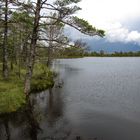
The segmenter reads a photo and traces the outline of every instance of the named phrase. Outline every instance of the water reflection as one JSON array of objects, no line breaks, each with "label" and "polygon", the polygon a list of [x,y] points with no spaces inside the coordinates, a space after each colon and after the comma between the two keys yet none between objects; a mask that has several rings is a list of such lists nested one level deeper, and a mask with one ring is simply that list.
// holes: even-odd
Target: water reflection
[{"label": "water reflection", "polygon": [[65,116],[64,115],[64,106],[63,97],[61,93],[61,88],[52,88],[54,89],[49,89],[47,98],[46,113],[46,115],[45,113],[46,118],[44,118],[41,124],[42,127],[44,131],[41,137],[43,139],[54,139],[59,140],[63,139],[64,140],[68,138],[71,132],[71,128],[69,122]]},{"label": "water reflection", "polygon": [[37,121],[35,115],[34,117],[34,112],[32,110],[33,106],[30,104],[30,100],[27,107],[23,110],[19,112],[8,114],[6,114],[0,117],[0,139],[3,140],[17,140],[15,139],[20,138],[22,140],[26,139],[37,140],[37,136],[39,129],[40,131],[39,124]]},{"label": "water reflection", "polygon": [[34,113],[34,106],[35,105],[31,104],[30,99],[28,102],[28,106],[26,111],[27,119],[27,123],[29,126],[28,127],[29,131],[28,129],[30,137],[32,140],[37,140],[37,136],[40,129],[41,131],[40,125],[39,127],[39,122],[38,122],[36,117]]},{"label": "water reflection", "polygon": [[59,92],[59,89],[57,93],[57,94],[54,95],[52,89],[49,89],[49,95],[47,103],[47,119],[50,126],[53,126],[57,120],[63,116],[63,103],[61,95]]},{"label": "water reflection", "polygon": [[[0,116],[0,140],[15,140],[20,137],[20,140],[32,140],[49,139],[66,137],[67,136],[69,132],[63,126],[67,123],[66,119],[62,119],[63,117],[63,99],[61,96],[61,89],[53,88],[55,89],[50,89],[47,91],[37,94],[31,95],[27,105],[24,109],[19,111],[15,113],[7,114]],[[62,131],[61,135],[57,132],[61,129]]]},{"label": "water reflection", "polygon": [[9,117],[5,117],[3,121],[4,122],[4,126],[5,130],[6,134],[5,132],[7,140],[10,140],[10,136],[9,123]]}]

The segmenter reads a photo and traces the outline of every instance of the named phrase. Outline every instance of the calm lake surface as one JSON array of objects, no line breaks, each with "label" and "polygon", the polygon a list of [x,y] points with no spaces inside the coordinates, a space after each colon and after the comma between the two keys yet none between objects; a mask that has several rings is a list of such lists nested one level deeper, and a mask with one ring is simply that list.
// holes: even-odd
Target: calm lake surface
[{"label": "calm lake surface", "polygon": [[94,57],[92,58],[66,59],[55,60],[52,67],[55,71],[60,72],[56,80],[56,84],[54,88],[31,96],[30,98],[33,109],[33,115],[35,118],[40,129],[29,120],[26,112],[21,112],[10,115],[5,118],[0,120],[0,140],[36,140],[62,140],[66,139],[71,140],[75,140],[76,136],[80,136],[82,140],[140,140],[140,58],[131,57],[119,58],[99,58]]}]

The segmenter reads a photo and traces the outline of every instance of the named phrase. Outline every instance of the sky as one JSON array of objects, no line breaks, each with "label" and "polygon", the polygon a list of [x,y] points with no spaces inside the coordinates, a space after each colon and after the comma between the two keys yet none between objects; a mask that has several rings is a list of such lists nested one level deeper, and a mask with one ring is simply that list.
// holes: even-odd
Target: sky
[{"label": "sky", "polygon": [[[128,43],[132,43],[137,45],[140,46],[140,0],[82,0],[78,5],[83,9],[77,13],[76,14],[78,17],[86,19],[91,24],[96,27],[100,29],[104,29],[106,32],[105,40],[106,42],[115,43],[120,42],[125,44]],[[77,34],[77,39],[88,38],[89,40],[89,37],[83,35],[73,30],[71,33],[71,36],[75,35],[76,32]],[[97,39],[101,40],[98,38],[97,38]]]}]

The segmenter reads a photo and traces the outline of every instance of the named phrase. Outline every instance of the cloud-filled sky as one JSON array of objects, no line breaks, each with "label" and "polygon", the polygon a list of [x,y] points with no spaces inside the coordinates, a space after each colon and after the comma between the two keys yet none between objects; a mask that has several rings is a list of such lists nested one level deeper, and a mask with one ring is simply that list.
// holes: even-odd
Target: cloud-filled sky
[{"label": "cloud-filled sky", "polygon": [[140,7],[139,9],[140,1],[138,0],[82,0],[81,4],[80,2],[79,5],[81,8],[82,6],[82,11],[79,12],[79,16],[83,17],[89,20],[90,20],[90,22],[101,24],[102,21],[107,22],[122,21],[126,19],[131,18],[137,17],[140,13]]},{"label": "cloud-filled sky", "polygon": [[106,32],[106,38],[105,36],[106,41],[111,42],[135,43],[140,45],[140,26],[136,26],[140,24],[136,23],[139,21],[140,23],[140,20],[138,20],[140,17],[140,0],[81,0],[83,1],[79,3],[79,6],[83,9],[77,13],[77,16],[81,18],[83,18],[89,21],[92,25],[105,30]]}]

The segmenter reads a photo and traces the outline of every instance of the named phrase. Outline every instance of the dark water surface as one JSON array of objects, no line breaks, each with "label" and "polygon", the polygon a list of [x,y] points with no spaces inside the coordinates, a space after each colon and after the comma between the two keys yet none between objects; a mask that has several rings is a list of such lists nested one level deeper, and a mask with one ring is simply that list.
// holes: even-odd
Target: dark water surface
[{"label": "dark water surface", "polygon": [[50,90],[43,92],[39,94],[31,95],[30,99],[33,112],[29,111],[24,111],[10,115],[6,115],[6,117],[1,117],[0,122],[0,140],[44,140],[66,140],[64,139],[72,140],[76,139],[76,136],[80,136],[82,140],[140,140],[140,58],[98,58],[93,58],[67,59],[56,60],[53,65],[53,69],[54,69],[60,73],[57,78],[57,82],[54,88]]}]

